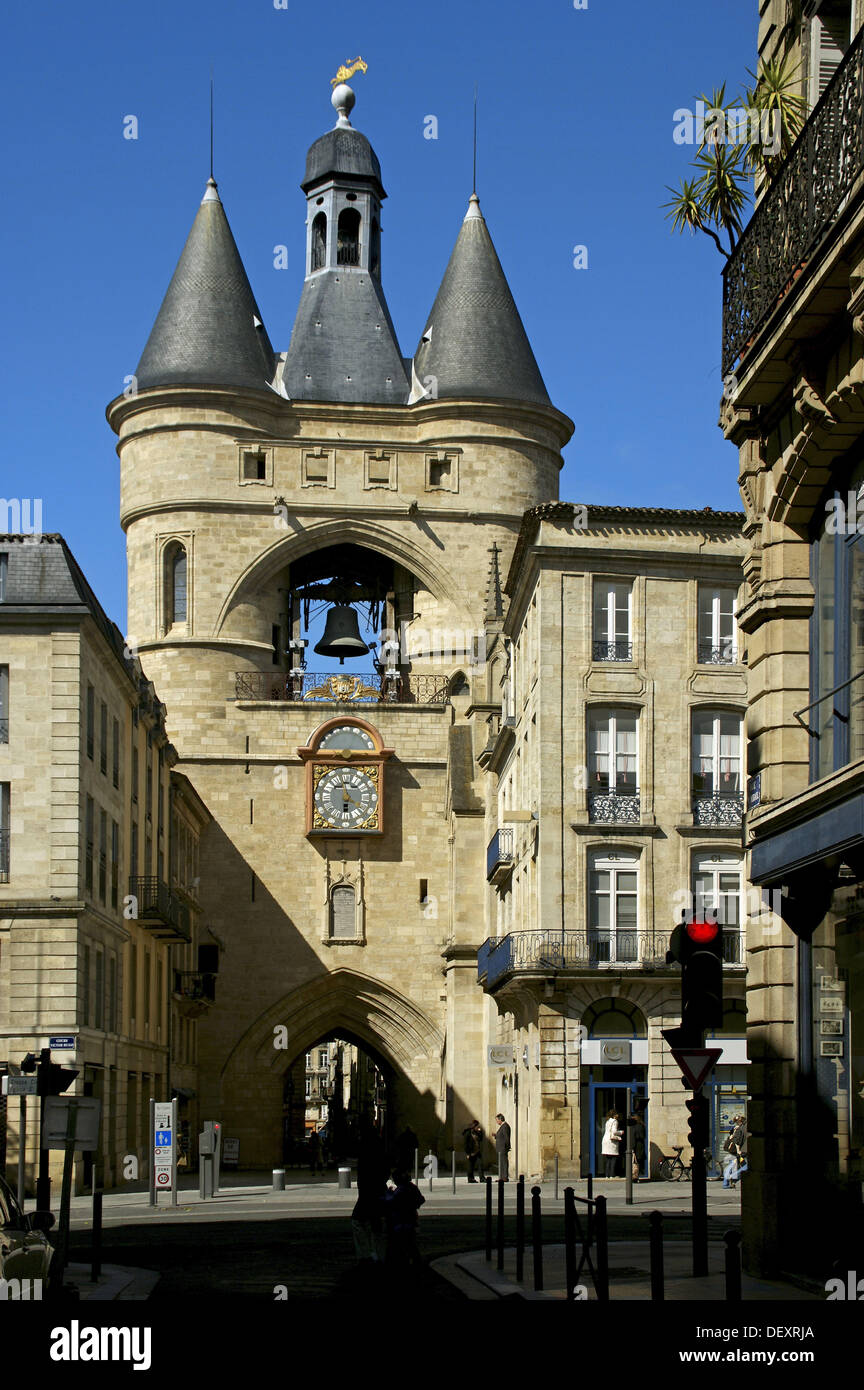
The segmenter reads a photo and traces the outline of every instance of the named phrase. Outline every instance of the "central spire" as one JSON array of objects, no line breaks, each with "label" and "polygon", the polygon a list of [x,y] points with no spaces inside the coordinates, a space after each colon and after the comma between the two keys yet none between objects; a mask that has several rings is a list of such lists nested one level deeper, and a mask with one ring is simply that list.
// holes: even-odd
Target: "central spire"
[{"label": "central spire", "polygon": [[307,400],[405,404],[409,392],[406,370],[381,285],[380,244],[380,208],[385,196],[379,162],[367,138],[352,126],[349,117],[357,98],[346,82],[338,82],[330,98],[338,117],[335,126],[313,143],[308,152],[302,188],[307,198],[306,276],[284,368],[283,384],[288,397]]}]

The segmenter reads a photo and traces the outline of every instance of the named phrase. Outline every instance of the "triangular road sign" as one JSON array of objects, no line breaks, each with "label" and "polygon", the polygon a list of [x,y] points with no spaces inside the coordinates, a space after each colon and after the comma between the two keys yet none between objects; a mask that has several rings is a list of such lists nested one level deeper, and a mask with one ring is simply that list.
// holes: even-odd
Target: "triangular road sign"
[{"label": "triangular road sign", "polygon": [[672,1056],[680,1068],[688,1086],[695,1091],[700,1089],[722,1054],[722,1048],[687,1048],[685,1049],[672,1049]]}]

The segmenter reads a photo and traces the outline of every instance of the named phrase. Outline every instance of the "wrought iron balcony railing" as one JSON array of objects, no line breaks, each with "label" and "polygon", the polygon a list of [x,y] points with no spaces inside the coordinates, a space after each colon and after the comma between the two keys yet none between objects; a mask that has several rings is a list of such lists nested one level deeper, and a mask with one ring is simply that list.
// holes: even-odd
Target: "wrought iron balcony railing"
[{"label": "wrought iron balcony railing", "polygon": [[724,375],[742,358],[835,222],[864,163],[864,34],[859,33],[814,109],[784,163],[760,201],[724,269],[722,362]]},{"label": "wrought iron balcony railing", "polygon": [[615,640],[611,641],[595,640],[592,644],[592,656],[594,661],[605,662],[628,662],[632,660],[632,643],[627,640]]},{"label": "wrought iron balcony railing", "polygon": [[702,826],[741,827],[743,815],[743,793],[739,791],[728,793],[723,792],[702,796],[695,794],[693,801],[693,811],[694,825]]},{"label": "wrought iron balcony railing", "polygon": [[[578,972],[606,969],[681,969],[677,964],[667,966],[666,955],[670,942],[671,933],[634,930],[601,933],[594,931],[542,931],[513,932],[501,939],[489,938],[478,950],[478,979],[488,991],[507,975],[518,973],[544,974],[565,971]],[[737,965],[744,963],[744,936],[740,929],[727,927],[724,931],[724,964]]]},{"label": "wrought iron balcony railing", "polygon": [[211,974],[204,974],[200,972],[175,970],[174,975],[174,993],[179,997],[186,1000],[213,1002],[215,998],[215,976]]},{"label": "wrought iron balcony railing", "polygon": [[497,883],[502,882],[512,870],[513,862],[514,837],[512,828],[504,828],[496,831],[487,848],[487,863],[486,867],[487,881]]},{"label": "wrought iron balcony railing", "polygon": [[235,699],[274,702],[398,703],[443,704],[447,701],[451,677],[444,675],[410,674],[380,672],[356,674],[352,673],[267,672],[243,671],[235,674]]},{"label": "wrought iron balcony railing", "polygon": [[10,832],[7,828],[0,830],[0,883],[8,883],[10,872]]},{"label": "wrought iron balcony railing", "polygon": [[191,926],[189,909],[176,895],[171,893],[166,883],[156,876],[136,876],[129,879],[129,893],[137,902],[137,919],[144,926],[153,931],[156,936],[187,941],[191,941]]},{"label": "wrought iron balcony railing", "polygon": [[640,801],[640,794],[637,790],[625,792],[606,789],[588,792],[588,807],[589,821],[601,823],[621,823],[638,824],[641,818]]},{"label": "wrought iron balcony railing", "polygon": [[8,718],[0,718],[0,743],[4,744],[8,744],[9,740],[9,722]]},{"label": "wrought iron balcony railing", "polygon": [[738,659],[736,646],[731,640],[717,645],[709,641],[700,640],[698,644],[698,664],[735,664]]}]

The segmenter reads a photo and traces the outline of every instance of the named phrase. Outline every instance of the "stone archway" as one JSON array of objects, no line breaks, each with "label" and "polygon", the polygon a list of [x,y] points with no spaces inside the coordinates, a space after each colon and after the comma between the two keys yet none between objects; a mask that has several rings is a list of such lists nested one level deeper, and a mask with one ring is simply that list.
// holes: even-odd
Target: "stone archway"
[{"label": "stone archway", "polygon": [[443,1034],[411,1000],[387,984],[350,969],[337,969],[290,992],[259,1016],[233,1048],[221,1071],[221,1109],[224,1134],[239,1138],[242,1167],[267,1167],[278,1161],[281,1150],[281,1084],[287,1063],[328,1033],[347,1032],[385,1061],[392,1070],[395,1125],[410,1124],[424,1144],[444,1136],[445,1104],[442,1076]]}]

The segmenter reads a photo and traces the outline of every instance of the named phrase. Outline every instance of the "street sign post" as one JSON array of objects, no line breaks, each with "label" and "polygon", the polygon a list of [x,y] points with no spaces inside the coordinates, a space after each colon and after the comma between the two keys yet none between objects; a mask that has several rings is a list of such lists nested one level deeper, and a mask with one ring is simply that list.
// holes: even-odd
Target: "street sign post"
[{"label": "street sign post", "polygon": [[2,1094],[9,1096],[16,1096],[38,1095],[37,1084],[37,1077],[33,1075],[16,1076],[4,1075],[2,1079]]},{"label": "street sign post", "polygon": [[150,1131],[152,1159],[150,1181],[150,1205],[158,1205],[158,1192],[170,1193],[172,1206],[177,1206],[177,1098],[167,1102],[157,1102],[151,1098],[150,1105]]},{"label": "street sign post", "polygon": [[71,1035],[49,1036],[49,1050],[75,1050],[77,1045],[77,1038]]},{"label": "street sign post", "polygon": [[[42,1142],[45,1149],[66,1150],[68,1143],[72,1143],[73,1150],[92,1151],[98,1149],[98,1135],[102,1101],[93,1097],[69,1096],[48,1096],[43,1098],[42,1127]],[[70,1117],[73,1113],[75,1122],[70,1133],[69,1128]]]}]

